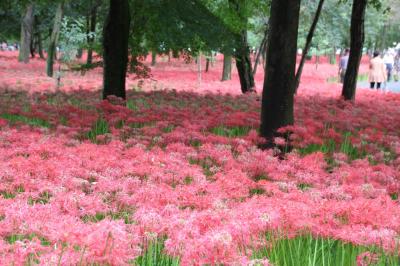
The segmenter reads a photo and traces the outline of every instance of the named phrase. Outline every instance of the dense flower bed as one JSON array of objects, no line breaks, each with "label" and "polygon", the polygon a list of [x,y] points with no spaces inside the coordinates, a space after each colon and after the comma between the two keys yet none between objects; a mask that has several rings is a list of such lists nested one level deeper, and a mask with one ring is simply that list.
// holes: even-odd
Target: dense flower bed
[{"label": "dense flower bed", "polygon": [[[56,89],[54,81],[43,75],[44,62],[36,60],[27,65],[16,63],[16,56],[0,55],[0,264],[22,265],[28,262],[44,265],[90,263],[127,264],[140,255],[147,242],[164,238],[166,252],[181,259],[182,265],[223,263],[229,265],[243,265],[252,260],[251,252],[266,245],[264,235],[268,231],[280,231],[292,236],[302,232],[338,239],[362,245],[379,245],[390,251],[398,247],[400,232],[400,207],[398,197],[400,190],[400,95],[360,90],[355,105],[339,100],[340,90],[338,85],[325,83],[327,78],[336,74],[337,68],[323,63],[316,71],[315,65],[306,65],[305,76],[295,105],[296,123],[291,129],[294,150],[282,158],[277,150],[257,150],[260,101],[258,95],[239,95],[238,79],[224,83],[219,82],[220,63],[202,78],[202,83],[198,84],[194,65],[160,63],[152,72],[152,79],[145,82],[129,79],[128,86],[136,90],[129,90],[127,107],[101,102],[98,89],[101,82],[99,69],[84,76],[74,73],[64,74],[62,88]],[[260,73],[256,79],[260,89],[263,77]],[[277,139],[283,150],[286,140]]]}]

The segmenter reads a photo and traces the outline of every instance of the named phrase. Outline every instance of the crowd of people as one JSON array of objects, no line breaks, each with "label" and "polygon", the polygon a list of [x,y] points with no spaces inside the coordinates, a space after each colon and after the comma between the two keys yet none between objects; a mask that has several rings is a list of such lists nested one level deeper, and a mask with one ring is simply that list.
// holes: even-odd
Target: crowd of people
[{"label": "crowd of people", "polygon": [[3,51],[14,51],[18,50],[18,44],[16,43],[12,44],[8,44],[6,41],[2,41],[4,42],[1,42],[0,46],[0,50]]},{"label": "crowd of people", "polygon": [[[400,80],[400,50],[396,51],[393,49],[389,49],[382,54],[378,51],[374,52],[371,57],[369,67],[368,80],[370,84],[370,88],[373,89],[375,88],[380,89],[382,84],[386,84],[386,82],[394,81],[397,82]],[[349,59],[349,49],[346,49],[340,59],[339,66],[339,72],[340,82],[343,83]]]}]

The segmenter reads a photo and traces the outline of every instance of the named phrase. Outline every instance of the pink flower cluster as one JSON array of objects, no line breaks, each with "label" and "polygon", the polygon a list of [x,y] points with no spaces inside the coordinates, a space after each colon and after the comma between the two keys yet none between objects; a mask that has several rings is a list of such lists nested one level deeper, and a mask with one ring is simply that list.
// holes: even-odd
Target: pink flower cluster
[{"label": "pink flower cluster", "polygon": [[[306,231],[319,236],[330,237],[362,245],[378,245],[392,251],[399,245],[400,227],[400,206],[397,197],[400,192],[400,95],[390,93],[386,94],[361,90],[354,105],[339,100],[339,85],[325,83],[326,78],[335,72],[335,67],[323,63],[316,72],[313,65],[306,65],[304,82],[296,99],[296,123],[292,128],[294,150],[284,159],[276,157],[273,150],[262,151],[257,149],[260,102],[257,95],[240,96],[236,81],[220,84],[217,68],[204,75],[202,92],[197,94],[191,66],[175,62],[169,68],[165,62],[153,69],[153,77],[168,90],[153,90],[154,81],[143,82],[142,91],[128,91],[128,108],[99,101],[100,72],[96,70],[83,77],[73,74],[66,74],[63,88],[56,92],[49,91],[52,81],[40,75],[38,68],[44,64],[36,60],[27,66],[0,56],[0,113],[48,122],[50,127],[32,127],[21,121],[12,121],[5,116],[0,119],[0,248],[0,264],[22,265],[32,262],[42,265],[92,263],[118,265],[128,264],[142,253],[149,241],[166,238],[165,249],[168,254],[180,257],[182,265],[224,264],[231,265],[268,265],[268,260],[252,261],[251,252],[265,245],[264,232],[279,230],[291,235]],[[303,155],[301,150],[310,146],[323,144],[333,140],[338,148],[328,156],[320,152]],[[109,130],[90,142],[87,136],[99,120],[106,121]],[[353,148],[367,153],[352,161],[339,147],[349,140]],[[216,129],[246,128],[244,136],[230,137],[218,135]],[[375,260],[371,254],[360,254],[358,264]],[[286,140],[277,138],[274,142],[283,146]],[[128,81],[129,86],[138,86],[137,81]],[[260,73],[256,79],[260,85],[263,77]]]}]

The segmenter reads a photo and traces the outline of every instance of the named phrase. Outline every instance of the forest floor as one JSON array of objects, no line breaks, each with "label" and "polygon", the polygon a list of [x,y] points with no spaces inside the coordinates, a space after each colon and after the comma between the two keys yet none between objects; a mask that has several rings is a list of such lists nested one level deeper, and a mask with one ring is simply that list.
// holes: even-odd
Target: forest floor
[{"label": "forest floor", "polygon": [[[398,265],[400,235],[400,94],[358,89],[355,104],[340,100],[340,85],[327,80],[337,74],[337,66],[307,63],[299,92],[295,100],[295,125],[285,130],[292,130],[291,140],[294,150],[282,158],[278,149],[262,151],[257,148],[263,75],[260,70],[256,77],[258,94],[241,95],[239,81],[234,71],[232,81],[220,82],[222,66],[220,60],[199,79],[196,65],[176,60],[158,63],[152,70],[150,79],[143,81],[128,77],[128,98],[126,107],[100,101],[101,69],[93,70],[83,75],[66,71],[61,74],[61,86],[57,88],[55,79],[45,77],[45,62],[36,59],[27,64],[19,64],[15,53],[2,52],[0,59],[0,265],[157,265],[217,265],[373,265]],[[277,138],[275,142],[285,151],[286,140]],[[362,64],[362,72],[366,72],[368,65]]]}]

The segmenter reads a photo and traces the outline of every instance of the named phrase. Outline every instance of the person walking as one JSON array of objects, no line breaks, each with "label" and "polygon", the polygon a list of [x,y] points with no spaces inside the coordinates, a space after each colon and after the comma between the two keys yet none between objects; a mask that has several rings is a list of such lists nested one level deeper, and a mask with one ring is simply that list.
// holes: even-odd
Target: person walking
[{"label": "person walking", "polygon": [[341,57],[339,63],[339,69],[338,73],[340,81],[340,83],[343,83],[346,72],[349,59],[349,54],[350,50],[347,48],[346,48],[343,55]]},{"label": "person walking", "polygon": [[369,76],[370,88],[373,89],[375,88],[375,84],[377,84],[377,89],[381,89],[381,84],[387,80],[387,76],[386,67],[384,63],[384,62],[380,56],[380,54],[378,51],[374,51],[373,57],[370,61],[369,72]]},{"label": "person walking", "polygon": [[394,64],[394,57],[391,51],[387,51],[384,55],[383,60],[386,66],[387,77],[387,81],[390,82],[392,77],[392,75]]},{"label": "person walking", "polygon": [[399,52],[398,50],[394,59],[394,79],[396,82],[399,81],[400,71],[400,49]]}]

